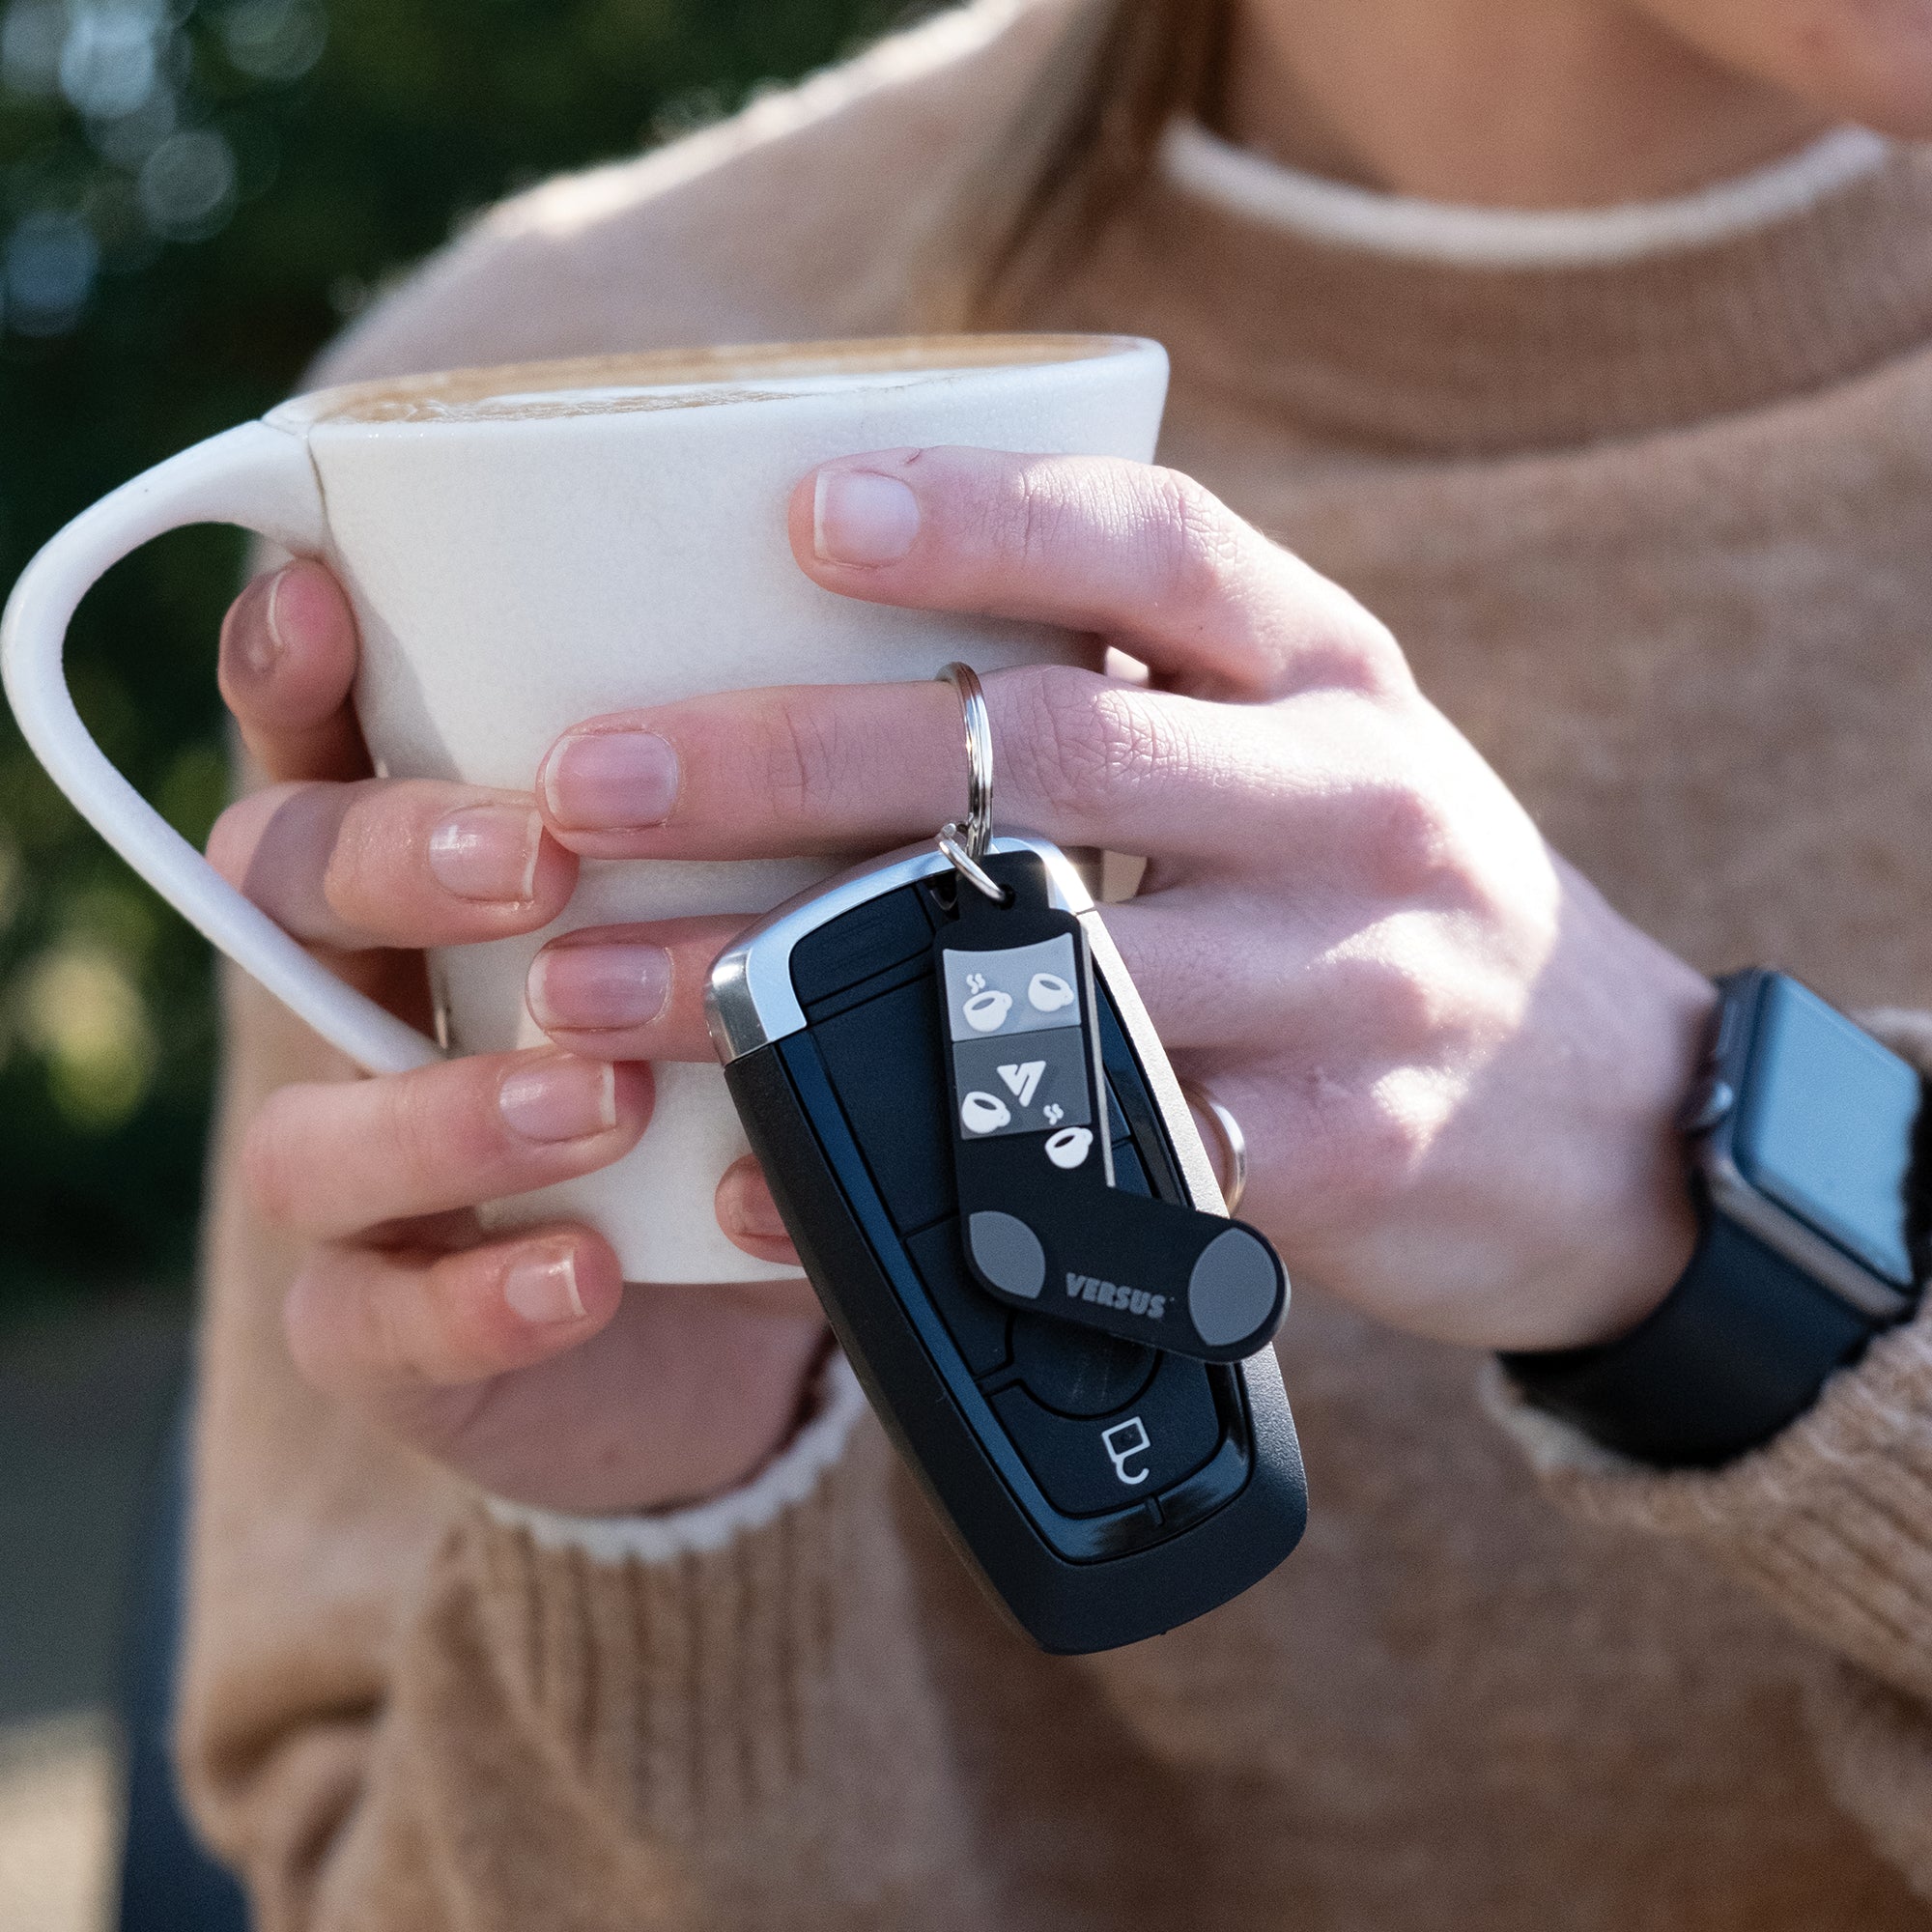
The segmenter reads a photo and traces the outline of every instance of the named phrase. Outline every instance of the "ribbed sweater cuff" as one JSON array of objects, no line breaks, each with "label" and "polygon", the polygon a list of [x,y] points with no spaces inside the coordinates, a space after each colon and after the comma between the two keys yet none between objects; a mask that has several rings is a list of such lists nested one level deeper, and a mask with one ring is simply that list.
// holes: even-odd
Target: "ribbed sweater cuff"
[{"label": "ribbed sweater cuff", "polygon": [[742,1533],[765,1527],[783,1511],[805,1501],[826,1473],[842,1457],[857,1420],[865,1411],[865,1397],[847,1361],[836,1350],[831,1353],[819,1380],[811,1416],[789,1443],[746,1485],[720,1497],[683,1509],[623,1517],[585,1517],[540,1509],[485,1495],[484,1506],[503,1526],[525,1529],[540,1548],[555,1550],[575,1548],[600,1562],[670,1562],[687,1553],[721,1548]]},{"label": "ribbed sweater cuff", "polygon": [[[1551,1492],[1570,1512],[1591,1522],[1697,1540],[1805,1629],[1847,1658],[1917,1695],[1932,1696],[1932,1295],[1914,1321],[1876,1339],[1858,1364],[1832,1377],[1812,1408],[1762,1448],[1714,1471],[1657,1471],[1628,1461],[1530,1404],[1495,1362],[1484,1371],[1484,1404],[1520,1445]],[[1860,1023],[1923,1072],[1932,1072],[1932,1013],[1889,1008],[1857,1014]]]},{"label": "ribbed sweater cuff", "polygon": [[523,1707],[523,1724],[560,1750],[585,1784],[611,1793],[618,1808],[679,1840],[753,1812],[781,1811],[823,1732],[827,1697],[850,1668],[836,1654],[850,1644],[855,1595],[898,1567],[877,1493],[887,1451],[869,1431],[799,1494],[722,1539],[695,1539],[673,1553],[593,1554],[581,1540],[551,1540],[497,1511],[475,1510],[454,1554],[469,1576],[466,1591],[511,1705]]},{"label": "ribbed sweater cuff", "polygon": [[1625,1460],[1529,1404],[1495,1364],[1485,1371],[1485,1404],[1521,1446],[1552,1495],[1575,1516],[1601,1525],[1693,1539],[1758,1588],[1798,1624],[1843,1655],[1913,1693],[1932,1697],[1932,1308],[1913,1321],[1877,1339],[1857,1366],[1834,1375],[1811,1409],[1766,1446],[1716,1471],[1658,1471]]}]

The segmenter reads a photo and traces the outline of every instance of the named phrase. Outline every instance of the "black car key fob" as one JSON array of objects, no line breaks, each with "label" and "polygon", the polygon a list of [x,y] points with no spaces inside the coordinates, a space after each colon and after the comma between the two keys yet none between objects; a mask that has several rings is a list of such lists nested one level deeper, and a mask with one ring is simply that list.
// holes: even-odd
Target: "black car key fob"
[{"label": "black car key fob", "polygon": [[[1078,873],[1055,845],[1026,836],[996,836],[984,849],[983,870],[1013,901],[1052,926],[1024,940],[1077,939],[1070,972],[1056,973],[1073,1000],[1042,980],[1034,1036],[1062,1031],[1087,1058],[1087,1122],[1047,1122],[1041,1048],[993,1059],[991,1081],[958,1091],[945,975],[948,954],[1011,951],[946,856],[927,845],[879,859],[776,910],[718,959],[709,987],[709,1016],[731,1094],[806,1269],[872,1404],[970,1565],[1014,1621],[1046,1650],[1084,1654],[1145,1638],[1208,1611],[1268,1574],[1297,1544],[1307,1519],[1303,1469],[1278,1366],[1264,1340],[1241,1360],[1202,1359],[1226,1344],[1188,1334],[1194,1355],[1161,1344],[1173,1330],[1132,1316],[1133,1270],[1110,1262],[1132,1326],[1103,1332],[1086,1293],[1028,1295],[991,1290],[968,1252],[959,1187],[1014,1205],[1012,1192],[972,1169],[986,1149],[954,1130],[967,1094],[993,1091],[1010,1107],[1031,1080],[1043,1132],[975,1136],[1037,1152],[1073,1124],[1093,1135],[1087,1159],[1024,1209],[1052,1264],[1090,1282],[1098,1274],[1076,1264],[1084,1187],[1095,1219],[1134,1197],[1168,1208],[1196,1257],[1229,1230],[1211,1167],[1163,1051]],[[1245,1268],[1246,1287],[1202,1298],[1238,1311],[1250,1333],[1271,1329],[1280,1308],[1262,1309],[1258,1271]]]},{"label": "black car key fob", "polygon": [[957,915],[935,939],[949,1066],[953,1164],[964,1253],[975,1281],[1007,1303],[1206,1360],[1238,1362],[1270,1341],[1285,1312],[1288,1285],[1281,1264],[1264,1236],[1224,1216],[1119,1186],[1105,1120],[1104,1074],[1091,949],[1079,917],[1050,903],[1044,893],[1008,891],[999,898],[975,889],[957,896]]}]

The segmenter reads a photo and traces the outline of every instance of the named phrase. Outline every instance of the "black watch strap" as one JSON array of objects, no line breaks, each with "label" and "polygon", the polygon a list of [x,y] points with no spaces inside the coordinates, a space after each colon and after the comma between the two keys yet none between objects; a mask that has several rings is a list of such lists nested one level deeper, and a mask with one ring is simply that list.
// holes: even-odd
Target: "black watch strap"
[{"label": "black watch strap", "polygon": [[1638,1460],[1664,1466],[1714,1466],[1770,1439],[1808,1408],[1830,1373],[1857,1357],[1876,1331],[1874,1322],[1700,1199],[1700,1235],[1690,1264],[1660,1307],[1632,1332],[1610,1343],[1560,1351],[1504,1353],[1503,1366],[1533,1403],[1579,1428],[1601,1443]]}]

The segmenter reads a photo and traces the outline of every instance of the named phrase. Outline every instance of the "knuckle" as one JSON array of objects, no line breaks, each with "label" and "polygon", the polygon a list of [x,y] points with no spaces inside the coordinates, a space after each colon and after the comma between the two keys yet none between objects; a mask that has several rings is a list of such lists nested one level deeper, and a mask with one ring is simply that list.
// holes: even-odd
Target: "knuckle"
[{"label": "knuckle", "polygon": [[244,888],[249,864],[256,842],[255,811],[245,800],[225,807],[209,833],[206,848],[208,862],[223,879],[240,891]]},{"label": "knuckle", "polygon": [[333,1357],[327,1342],[333,1301],[337,1299],[328,1251],[317,1250],[298,1269],[283,1299],[281,1312],[283,1332],[289,1355],[298,1375],[315,1387],[327,1390],[332,1379]]},{"label": "knuckle", "polygon": [[1348,622],[1338,626],[1341,656],[1353,668],[1355,686],[1367,696],[1385,697],[1409,697],[1418,692],[1412,668],[1392,629],[1351,599]]},{"label": "knuckle", "polygon": [[[444,1069],[433,1067],[420,1075],[405,1075],[374,1083],[381,1096],[376,1142],[399,1198],[419,1199],[440,1194],[439,1179],[453,1163],[462,1171],[476,1172],[480,1181],[500,1159],[500,1128],[496,1107],[479,1096],[477,1104],[454,1107],[445,1103],[444,1083],[432,1077]],[[458,1080],[470,1069],[461,1068]]]},{"label": "knuckle", "polygon": [[426,1382],[441,1385],[470,1379],[489,1356],[490,1323],[480,1316],[478,1289],[501,1275],[485,1251],[471,1249],[440,1258],[415,1271],[412,1285],[417,1319],[394,1338],[393,1359]]},{"label": "knuckle", "polygon": [[288,1130],[291,1110],[300,1105],[296,1090],[284,1089],[270,1096],[251,1122],[242,1141],[239,1166],[244,1189],[259,1212],[273,1225],[286,1226],[295,1220],[298,1200],[297,1179],[300,1170]]},{"label": "knuckle", "polygon": [[1384,898],[1403,902],[1463,886],[1466,872],[1453,811],[1435,789],[1414,780],[1398,777],[1360,788],[1352,803],[1356,854],[1369,888]]},{"label": "knuckle", "polygon": [[291,1360],[303,1378],[325,1393],[354,1400],[401,1377],[418,1375],[423,1347],[414,1309],[424,1269],[421,1264],[362,1245],[329,1242],[316,1245],[298,1270],[282,1303],[282,1326]]},{"label": "knuckle", "polygon": [[1316,1132],[1310,1146],[1320,1149],[1319,1175],[1309,1176],[1311,1196],[1326,1202],[1329,1218],[1344,1226],[1359,1227],[1385,1215],[1412,1185],[1433,1143],[1434,1131],[1426,1112],[1399,1074],[1386,1075],[1354,1088],[1316,1077],[1312,1107]]},{"label": "knuckle", "polygon": [[841,724],[839,706],[781,697],[769,704],[762,722],[762,777],[773,812],[785,818],[821,815],[862,775],[861,747],[854,733]]},{"label": "knuckle", "polygon": [[1360,1038],[1374,1041],[1384,1051],[1406,1056],[1424,1055],[1438,1037],[1442,1019],[1442,1003],[1428,975],[1417,966],[1397,958],[1354,960],[1345,971],[1335,994],[1351,1015]]},{"label": "knuckle", "polygon": [[324,901],[337,916],[353,923],[382,909],[389,883],[413,872],[412,856],[426,849],[426,833],[420,831],[402,795],[379,780],[349,787],[322,863],[321,890]]},{"label": "knuckle", "polygon": [[1332,580],[1314,577],[1314,604],[1310,613],[1314,629],[1310,646],[1303,653],[1303,678],[1372,699],[1399,702],[1415,699],[1420,693],[1406,656],[1390,627]]},{"label": "knuckle", "polygon": [[1182,472],[1157,467],[1148,471],[1142,521],[1159,601],[1186,608],[1219,601],[1230,582],[1241,573],[1246,529],[1204,486]]},{"label": "knuckle", "polygon": [[1063,465],[1049,460],[1020,463],[1011,473],[1005,488],[993,493],[984,500],[980,526],[974,534],[973,550],[1025,568],[1052,560],[1069,526],[1067,479]]},{"label": "knuckle", "polygon": [[1011,745],[1001,744],[1002,759],[1019,795],[1045,807],[1057,819],[1084,824],[1101,814],[1122,787],[1151,780],[1173,766],[1179,753],[1155,711],[1143,702],[1139,694],[1069,667],[1047,667],[1026,675],[1019,691],[1018,716]]}]

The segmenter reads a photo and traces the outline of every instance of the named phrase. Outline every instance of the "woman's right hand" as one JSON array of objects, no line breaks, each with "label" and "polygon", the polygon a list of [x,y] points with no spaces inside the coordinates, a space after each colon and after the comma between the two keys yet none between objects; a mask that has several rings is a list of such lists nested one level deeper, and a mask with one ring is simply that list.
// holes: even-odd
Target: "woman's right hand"
[{"label": "woman's right hand", "polygon": [[[407,1074],[284,1087],[247,1126],[243,1175],[262,1212],[313,1243],[285,1303],[285,1328],[296,1365],[309,1380],[502,1497],[584,1514],[660,1508],[717,1494],[747,1479],[791,1434],[823,1342],[822,1318],[803,1283],[624,1289],[611,1245],[585,1226],[559,1225],[486,1238],[473,1212],[479,1203],[599,1170],[629,1151],[645,1128],[653,1101],[649,1068],[545,1049],[461,1058]],[[357,985],[419,1026],[428,1008],[421,951],[536,930],[559,914],[576,881],[577,860],[546,835],[532,796],[436,781],[376,780],[349,702],[358,645],[349,602],[323,565],[298,560],[249,584],[227,614],[220,649],[221,691],[268,784],[230,807],[213,829],[208,855],[224,876]],[[671,974],[705,969],[731,923],[694,920],[668,934]],[[656,1059],[709,1059],[705,1040],[653,1037],[629,1032]]]}]

